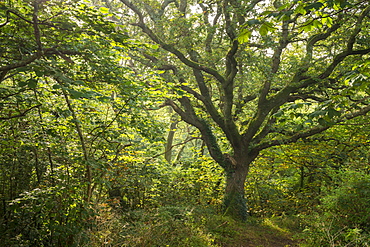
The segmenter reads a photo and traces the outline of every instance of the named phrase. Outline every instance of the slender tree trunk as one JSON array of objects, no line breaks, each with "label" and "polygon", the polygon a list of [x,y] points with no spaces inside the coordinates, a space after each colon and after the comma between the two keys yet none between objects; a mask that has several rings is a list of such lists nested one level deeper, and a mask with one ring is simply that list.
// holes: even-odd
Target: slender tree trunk
[{"label": "slender tree trunk", "polygon": [[[173,143],[174,137],[178,122],[178,116],[173,114],[171,117],[170,129],[168,134],[167,141],[165,149],[165,158],[169,164],[172,164],[172,153]],[[173,113],[173,109],[170,107],[169,106],[168,110],[171,115]]]},{"label": "slender tree trunk", "polygon": [[177,121],[173,121],[175,122],[171,122],[170,127],[169,133],[168,134],[166,146],[165,151],[165,158],[169,164],[172,164],[172,148],[175,132],[177,124]]},{"label": "slender tree trunk", "polygon": [[[85,163],[85,169],[86,167],[85,174],[85,181],[87,184],[85,200],[86,202],[90,202],[91,200],[92,195],[93,191],[92,180],[92,171],[91,167],[89,163],[89,157],[86,145],[83,134],[82,129],[79,123],[76,113],[73,108],[71,102],[65,89],[62,88],[62,92],[64,96],[67,106],[71,113],[73,118],[77,133],[78,134],[82,150]],[[60,85],[63,86],[63,84],[59,81],[58,81]]]},{"label": "slender tree trunk", "polygon": [[37,147],[34,147],[34,151],[35,163],[35,169],[37,181],[38,186],[41,182],[41,176],[40,165],[39,160]]}]

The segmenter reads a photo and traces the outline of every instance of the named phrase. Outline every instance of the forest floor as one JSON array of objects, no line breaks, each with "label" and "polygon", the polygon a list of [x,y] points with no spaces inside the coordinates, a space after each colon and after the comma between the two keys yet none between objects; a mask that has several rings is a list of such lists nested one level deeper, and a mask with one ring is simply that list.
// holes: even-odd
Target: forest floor
[{"label": "forest floor", "polygon": [[93,243],[89,246],[103,246],[102,239],[105,239],[114,246],[132,246],[139,247],[154,246],[209,247],[300,247],[305,246],[302,235],[302,227],[299,219],[293,216],[289,216],[262,218],[256,218],[252,217],[248,218],[247,222],[240,222],[226,216],[219,215],[212,210],[208,211],[203,208],[193,209],[188,209],[184,207],[162,207],[154,210],[140,210],[132,211],[119,215],[111,211],[107,211],[99,216],[102,221],[101,224],[93,234]]},{"label": "forest floor", "polygon": [[224,225],[219,227],[220,229],[217,235],[215,242],[218,245],[224,247],[298,247],[303,245],[303,240],[293,236],[298,232],[295,228],[288,229],[280,226],[275,222],[269,219],[268,219],[263,222],[259,223],[248,223],[245,225],[232,224],[234,225],[225,228],[228,229],[232,228],[233,234],[228,234],[228,232],[222,232],[228,222],[223,223]]}]

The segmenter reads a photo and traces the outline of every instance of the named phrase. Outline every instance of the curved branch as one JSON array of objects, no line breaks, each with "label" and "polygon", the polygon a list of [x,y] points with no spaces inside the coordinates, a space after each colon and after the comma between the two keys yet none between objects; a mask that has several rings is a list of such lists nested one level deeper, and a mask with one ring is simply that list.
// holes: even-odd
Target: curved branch
[{"label": "curved branch", "polygon": [[[272,57],[271,70],[271,75],[276,73],[279,69],[281,61],[281,56],[283,51],[287,46],[289,42],[288,41],[288,33],[289,35],[288,28],[288,21],[284,21],[282,25],[282,28],[281,37],[279,41],[279,44],[275,50]],[[273,79],[269,76],[265,82],[260,94],[259,100],[259,104],[265,104],[266,98],[270,90],[271,86],[271,79]]]},{"label": "curved branch", "polygon": [[26,116],[26,114],[30,111],[35,108],[37,108],[41,106],[41,104],[31,107],[24,111],[19,114],[7,117],[0,117],[0,120],[9,120],[15,118]]},{"label": "curved branch", "polygon": [[148,35],[150,39],[159,45],[165,50],[171,53],[177,57],[181,62],[190,67],[194,69],[198,69],[203,71],[211,75],[217,79],[220,83],[224,84],[225,82],[225,78],[216,70],[193,61],[193,60],[188,59],[184,54],[174,47],[164,42],[145,24],[143,15],[142,14],[134,4],[133,4],[128,0],[119,0],[128,7],[135,12],[139,19],[139,22],[133,25],[140,27],[144,33]]},{"label": "curved branch", "polygon": [[353,51],[345,51],[335,56],[332,63],[331,63],[323,73],[318,76],[318,78],[323,79],[329,77],[336,67],[340,63],[347,57],[353,55],[364,55],[370,53],[370,48],[366,49]]},{"label": "curved branch", "polygon": [[[264,142],[256,146],[254,149],[258,151],[274,146],[276,146],[286,144],[297,142],[299,139],[309,137],[322,132],[330,128],[332,126],[326,125],[328,126],[323,126],[319,125],[321,126],[316,126],[312,128],[302,132],[297,133],[292,136],[288,138],[284,138],[276,140]],[[350,113],[346,114],[340,119],[336,121],[335,121],[334,125],[337,124],[341,124],[346,121],[352,119],[357,118],[355,117],[366,115],[369,111],[370,113],[370,105],[367,106],[357,111]]]},{"label": "curved branch", "polygon": [[369,14],[370,10],[370,4],[368,7],[364,9],[364,10],[361,14],[357,19],[356,25],[353,31],[348,40],[347,47],[347,51],[352,51],[353,47],[354,44],[356,40],[356,36],[358,35],[361,30],[364,18]]},{"label": "curved branch", "polygon": [[35,1],[34,0],[33,5],[34,8],[32,17],[33,23],[34,34],[38,50],[36,52],[41,54],[42,50],[42,45],[40,37],[40,31],[38,23],[38,14],[39,6],[37,1]]},{"label": "curved branch", "polygon": [[6,19],[4,23],[0,24],[0,28],[1,28],[8,24],[9,22],[9,18],[10,14],[9,16],[10,11],[8,9],[6,12]]},{"label": "curved branch", "polygon": [[197,128],[200,132],[203,140],[206,144],[209,152],[211,156],[218,164],[225,169],[229,169],[230,163],[229,165],[229,160],[225,158],[210,127],[208,123],[202,119],[199,119],[196,115],[193,108],[190,103],[189,99],[185,97],[179,98],[180,104],[184,107],[183,111],[176,103],[169,99],[166,100],[165,104],[172,107],[175,112],[180,115],[181,119],[187,123]]},{"label": "curved branch", "polygon": [[[47,49],[43,49],[43,51],[35,53],[31,55],[27,58],[24,60],[15,63],[0,67],[1,75],[13,69],[26,66],[39,59],[44,55],[58,55],[62,57],[65,61],[71,60],[68,57],[64,56],[65,54],[72,55],[76,55],[81,54],[80,52],[64,50],[58,50],[54,48],[45,48]],[[2,76],[0,76],[1,80]]]}]

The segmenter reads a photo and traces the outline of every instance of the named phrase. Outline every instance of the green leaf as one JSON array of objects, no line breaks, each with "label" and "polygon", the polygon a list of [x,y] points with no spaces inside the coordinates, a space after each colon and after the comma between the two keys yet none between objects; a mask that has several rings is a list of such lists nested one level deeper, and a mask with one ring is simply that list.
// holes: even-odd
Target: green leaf
[{"label": "green leaf", "polygon": [[293,11],[288,11],[284,12],[284,13],[281,17],[281,18],[283,21],[287,21],[291,19],[291,15],[293,14]]},{"label": "green leaf", "polygon": [[313,123],[314,122],[310,119],[309,119],[305,121],[304,120],[303,125],[312,125]]},{"label": "green leaf", "polygon": [[281,110],[278,111],[272,116],[276,117],[280,117],[284,115],[284,112]]},{"label": "green leaf", "polygon": [[278,8],[279,11],[283,10],[288,7],[290,7],[288,6],[292,3],[287,2],[289,3],[287,3],[283,5]]},{"label": "green leaf", "polygon": [[18,86],[20,87],[24,87],[24,86],[28,85],[28,81],[24,81],[22,80],[18,82]]},{"label": "green leaf", "polygon": [[325,4],[318,2],[314,2],[316,3],[313,3],[305,7],[306,10],[317,10],[321,9],[324,5]]},{"label": "green leaf", "polygon": [[265,22],[264,25],[263,23],[259,30],[260,35],[262,36],[266,36],[269,30],[268,26],[267,26]]},{"label": "green leaf", "polygon": [[272,11],[266,11],[262,12],[262,15],[269,15],[273,13]]},{"label": "green leaf", "polygon": [[298,14],[300,14],[305,15],[307,12],[303,5],[299,5],[295,10],[294,12]]},{"label": "green leaf", "polygon": [[315,28],[321,28],[322,27],[322,23],[318,20],[314,20],[312,24]]},{"label": "green leaf", "polygon": [[99,11],[104,14],[108,14],[109,13],[109,9],[105,7],[101,7],[100,6]]},{"label": "green leaf", "polygon": [[252,33],[250,33],[252,32],[246,29],[243,29],[239,35],[237,39],[239,43],[243,44],[244,43],[248,42],[250,38]]},{"label": "green leaf", "polygon": [[321,23],[324,25],[328,25],[326,26],[331,27],[333,22],[331,17],[325,17],[321,19]]},{"label": "green leaf", "polygon": [[260,20],[256,19],[252,19],[247,21],[247,25],[251,26],[256,24],[260,24],[262,22]]},{"label": "green leaf", "polygon": [[36,88],[37,84],[38,81],[35,79],[32,78],[27,81],[28,87],[33,89]]},{"label": "green leaf", "polygon": [[83,93],[72,89],[70,89],[68,90],[72,99],[77,99],[82,97],[83,95]]},{"label": "green leaf", "polygon": [[301,31],[308,32],[313,30],[314,28],[313,21],[308,21],[304,23],[300,28]]},{"label": "green leaf", "polygon": [[319,124],[323,126],[327,126],[328,124],[328,122],[323,118],[319,118],[318,120]]},{"label": "green leaf", "polygon": [[30,70],[26,67],[20,67],[15,70],[18,72],[24,72]]}]

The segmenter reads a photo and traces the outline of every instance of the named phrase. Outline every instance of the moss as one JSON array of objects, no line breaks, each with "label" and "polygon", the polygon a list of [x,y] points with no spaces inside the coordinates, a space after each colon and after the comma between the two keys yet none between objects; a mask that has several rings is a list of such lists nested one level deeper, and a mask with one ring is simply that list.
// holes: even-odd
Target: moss
[{"label": "moss", "polygon": [[246,199],[245,199],[243,194],[239,192],[235,191],[234,192],[225,194],[224,201],[224,214],[231,217],[236,220],[244,222],[247,218],[248,214],[247,213],[247,208]]}]

